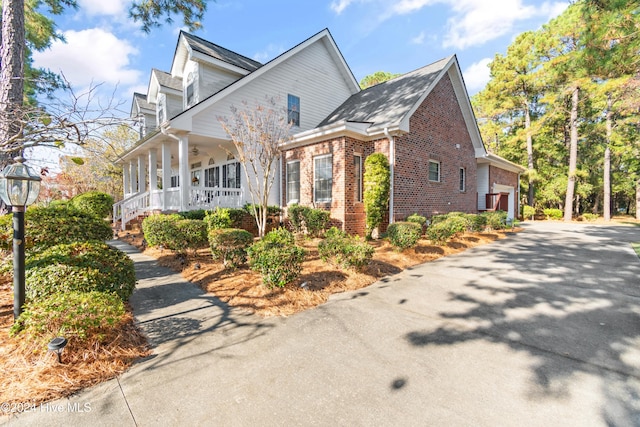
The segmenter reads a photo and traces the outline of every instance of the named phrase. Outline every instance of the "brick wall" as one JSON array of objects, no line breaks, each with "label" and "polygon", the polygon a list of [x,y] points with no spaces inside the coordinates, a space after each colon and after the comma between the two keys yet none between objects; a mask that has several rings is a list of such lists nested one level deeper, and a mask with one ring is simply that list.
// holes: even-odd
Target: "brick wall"
[{"label": "brick wall", "polygon": [[490,190],[493,184],[498,184],[510,186],[514,187],[517,192],[518,188],[518,173],[512,172],[490,165],[489,168],[489,176]]},{"label": "brick wall", "polygon": [[[477,212],[477,169],[475,157],[475,151],[448,75],[445,75],[410,119],[410,133],[396,138],[395,192],[394,211],[396,220],[402,220],[414,212],[429,217],[435,214],[454,211]],[[440,182],[429,181],[429,160],[440,162]],[[466,191],[460,191],[459,186],[460,168],[464,168],[466,175]]]}]

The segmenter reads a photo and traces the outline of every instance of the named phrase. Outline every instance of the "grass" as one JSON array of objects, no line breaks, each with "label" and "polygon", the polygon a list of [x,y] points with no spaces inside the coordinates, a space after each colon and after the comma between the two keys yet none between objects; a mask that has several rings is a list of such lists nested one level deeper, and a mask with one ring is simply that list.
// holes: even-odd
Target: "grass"
[{"label": "grass", "polygon": [[636,242],[638,243],[631,243],[631,245],[634,250],[640,259],[640,242]]}]

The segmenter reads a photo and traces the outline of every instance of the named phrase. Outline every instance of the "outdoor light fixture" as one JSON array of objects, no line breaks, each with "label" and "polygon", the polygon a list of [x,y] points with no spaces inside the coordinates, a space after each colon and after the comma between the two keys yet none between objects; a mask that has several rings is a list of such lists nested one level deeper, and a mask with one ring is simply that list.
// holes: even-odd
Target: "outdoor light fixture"
[{"label": "outdoor light fixture", "polygon": [[48,349],[49,351],[57,354],[59,364],[60,363],[62,363],[61,359],[61,355],[64,349],[68,342],[66,338],[62,337],[57,337],[53,339],[48,343]]},{"label": "outdoor light fixture", "polygon": [[27,205],[34,203],[39,194],[41,178],[30,170],[30,168],[23,164],[24,158],[18,157],[14,159],[16,163],[6,166],[0,176],[0,197],[5,204],[12,206],[13,220],[13,255],[14,277],[14,319],[18,319],[25,301],[25,264],[24,241],[24,214]]}]

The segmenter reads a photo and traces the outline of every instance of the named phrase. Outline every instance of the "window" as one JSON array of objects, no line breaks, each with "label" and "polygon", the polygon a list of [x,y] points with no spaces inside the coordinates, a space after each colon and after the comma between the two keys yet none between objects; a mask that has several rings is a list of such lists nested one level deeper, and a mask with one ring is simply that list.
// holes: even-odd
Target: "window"
[{"label": "window", "polygon": [[432,181],[436,182],[440,182],[440,163],[441,162],[429,160],[429,180]]},{"label": "window", "polygon": [[300,199],[300,161],[293,161],[287,163],[286,172],[287,175],[286,180],[287,185],[286,190],[286,197],[287,203],[299,203]]},{"label": "window", "polygon": [[219,165],[214,167],[208,168],[204,170],[204,187],[219,187],[220,183],[219,178]]},{"label": "window", "polygon": [[361,155],[354,155],[353,164],[354,162],[354,202],[362,202],[362,159]]},{"label": "window", "polygon": [[187,107],[192,105],[194,100],[194,84],[193,82],[186,86],[186,103]]},{"label": "window", "polygon": [[195,171],[191,171],[191,180],[192,186],[199,186],[201,181],[201,171],[199,170],[193,170]]},{"label": "window", "polygon": [[332,198],[332,155],[325,155],[314,158],[314,198],[315,202],[331,202]]},{"label": "window", "polygon": [[464,168],[460,168],[459,179],[459,190],[462,192],[466,191],[466,169]]},{"label": "window", "polygon": [[173,175],[175,176],[171,176],[171,180],[170,185],[171,188],[175,188],[179,187],[179,176],[177,175]]},{"label": "window", "polygon": [[165,108],[164,103],[165,105],[164,95],[161,95],[158,100],[157,107],[157,111],[158,125],[162,124],[165,120]]},{"label": "window", "polygon": [[240,176],[241,172],[239,162],[235,162],[233,163],[226,164],[222,167],[223,172],[222,185],[225,188],[240,188],[241,186]]},{"label": "window", "polygon": [[292,126],[300,126],[300,98],[296,96],[289,94],[288,97],[288,121],[294,125]]}]

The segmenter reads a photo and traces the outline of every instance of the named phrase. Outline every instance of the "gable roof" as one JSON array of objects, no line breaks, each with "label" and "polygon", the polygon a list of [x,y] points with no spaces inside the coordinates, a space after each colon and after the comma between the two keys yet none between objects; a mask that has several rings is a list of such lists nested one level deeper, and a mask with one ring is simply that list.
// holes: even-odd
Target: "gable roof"
[{"label": "gable roof", "polygon": [[171,76],[169,73],[153,68],[152,73],[157,80],[159,85],[163,87],[179,91],[182,91],[182,80],[183,79]]},{"label": "gable roof", "polygon": [[232,65],[242,68],[249,71],[254,71],[263,65],[259,62],[247,57],[215,44],[191,34],[181,31],[180,35],[184,37],[189,47],[194,51],[199,52]]},{"label": "gable roof", "polygon": [[356,122],[366,122],[375,125],[383,125],[387,127],[399,126],[404,118],[411,112],[421,99],[423,94],[427,91],[439,80],[438,78],[452,58],[451,56],[411,72],[363,90],[353,95],[319,124],[318,127],[330,125],[341,121]]}]

